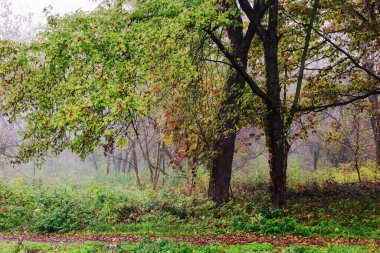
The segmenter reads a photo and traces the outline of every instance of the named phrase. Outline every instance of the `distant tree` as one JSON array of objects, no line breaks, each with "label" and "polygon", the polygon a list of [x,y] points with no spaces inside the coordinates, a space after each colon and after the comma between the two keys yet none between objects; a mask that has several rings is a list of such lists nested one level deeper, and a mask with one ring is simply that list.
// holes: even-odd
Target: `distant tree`
[{"label": "distant tree", "polygon": [[377,95],[373,95],[369,97],[369,101],[371,105],[371,117],[370,119],[373,132],[375,147],[375,155],[377,166],[380,167],[380,105],[379,96]]},{"label": "distant tree", "polygon": [[25,15],[14,14],[12,10],[12,2],[9,0],[0,0],[0,23],[2,24],[0,27],[0,39],[3,40],[26,41],[30,41],[34,36],[39,29],[39,27],[32,26],[32,13]]},{"label": "distant tree", "polygon": [[[339,18],[340,24],[336,23],[338,29],[343,29],[346,37],[346,45],[355,51],[356,48],[361,48],[360,52],[357,52],[365,68],[378,76],[380,72],[380,65],[378,60],[380,56],[379,48],[380,40],[379,36],[380,32],[380,3],[376,0],[340,1],[335,1],[337,4],[333,11]],[[378,94],[374,94],[367,97],[371,105],[369,109],[372,116],[370,119],[372,125],[376,154],[375,158],[378,166],[380,166],[380,115]],[[378,85],[378,79],[370,74],[367,80],[369,86]]]},{"label": "distant tree", "polygon": [[[22,15],[13,13],[12,8],[12,1],[8,0],[0,0],[0,50],[6,49],[6,54],[9,45],[13,45],[11,41],[23,42],[32,40],[35,35],[40,28],[41,27],[32,25],[32,14]],[[6,164],[3,166],[8,166],[10,161],[14,160],[17,156],[17,149],[20,144],[20,139],[17,134],[17,132],[23,130],[23,124],[10,124],[7,121],[7,117],[1,116],[0,121],[0,155],[6,160]],[[1,100],[4,96],[2,94],[0,98]]]},{"label": "distant tree", "polygon": [[366,111],[365,103],[355,103],[341,111],[341,114],[336,117],[331,118],[331,128],[328,129],[326,135],[326,141],[329,146],[327,150],[331,160],[334,166],[337,166],[341,164],[349,163],[356,171],[358,175],[358,180],[362,181],[360,170],[361,162],[370,157],[368,150],[369,144],[371,137],[370,128],[368,120],[369,117]]}]

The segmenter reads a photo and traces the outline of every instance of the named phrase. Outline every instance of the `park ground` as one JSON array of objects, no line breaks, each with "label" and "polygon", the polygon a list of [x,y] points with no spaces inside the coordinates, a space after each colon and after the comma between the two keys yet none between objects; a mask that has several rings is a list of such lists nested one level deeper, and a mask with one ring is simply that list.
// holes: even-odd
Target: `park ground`
[{"label": "park ground", "polygon": [[[234,177],[233,196],[230,202],[217,209],[205,196],[207,187],[207,172],[199,172],[196,189],[190,195],[182,179],[175,175],[168,177],[154,191],[147,182],[143,190],[133,186],[133,176],[110,175],[96,182],[84,181],[80,184],[64,180],[66,184],[57,184],[52,178],[50,183],[45,179],[29,181],[18,179],[0,185],[0,252],[192,252],[348,252],[380,252],[380,184],[377,180],[378,175],[374,172],[362,167],[364,180],[360,183],[356,182],[355,173],[338,170],[329,173],[329,179],[324,178],[323,173],[313,177],[312,172],[306,177],[295,176],[293,181],[289,181],[288,204],[285,210],[275,209],[270,205],[267,182],[258,180],[258,174],[253,175],[237,172]],[[256,183],[249,183],[254,175]]]}]

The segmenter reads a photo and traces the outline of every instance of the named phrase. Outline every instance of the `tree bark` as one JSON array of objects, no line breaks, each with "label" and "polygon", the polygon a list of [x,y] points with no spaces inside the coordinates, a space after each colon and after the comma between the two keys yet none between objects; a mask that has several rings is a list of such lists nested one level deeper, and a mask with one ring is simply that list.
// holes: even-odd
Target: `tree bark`
[{"label": "tree bark", "polygon": [[290,146],[285,138],[284,131],[285,133],[284,124],[280,114],[275,112],[269,112],[265,120],[266,122],[266,134],[269,157],[268,161],[270,169],[270,178],[271,182],[270,187],[271,198],[272,204],[278,208],[283,209],[286,205],[286,175],[288,154]]},{"label": "tree bark", "polygon": [[219,154],[212,160],[211,171],[209,186],[209,197],[211,197],[218,207],[229,200],[229,191],[231,179],[232,171],[232,163],[235,146],[235,141],[236,135],[234,134],[227,138],[222,140],[215,145],[215,149],[219,150]]},{"label": "tree bark", "polygon": [[97,159],[98,159],[97,155],[95,150],[94,150],[91,155],[92,157],[92,161],[94,166],[96,170],[97,172],[99,168]]},{"label": "tree bark", "polygon": [[[242,95],[242,91],[245,85],[245,81],[232,67],[230,70],[231,74],[226,83],[224,90],[225,97],[224,98],[218,113],[217,120],[220,124],[217,129],[218,137],[214,144],[214,148],[215,155],[209,165],[210,166],[209,197],[219,206],[228,201],[232,170],[232,163],[235,149],[236,129],[236,125],[239,119],[239,114],[237,110],[239,106],[237,102]],[[242,46],[246,40],[243,35],[242,20],[240,16],[234,16],[232,17],[239,25],[227,27],[227,35],[231,43],[232,52],[231,53],[235,60],[240,63],[243,68],[247,69],[247,56],[248,50]],[[236,3],[231,1],[223,1],[221,5],[223,11],[233,8],[238,9]]]},{"label": "tree bark", "polygon": [[269,15],[268,30],[261,35],[264,49],[264,56],[266,72],[266,83],[267,93],[272,100],[270,104],[267,104],[267,108],[268,112],[264,118],[264,122],[269,156],[270,177],[271,181],[270,189],[272,205],[282,209],[286,206],[286,181],[287,159],[290,146],[286,139],[287,133],[286,124],[282,114],[281,87],[279,78],[278,59],[278,41],[279,41],[277,33],[279,4],[277,0],[272,2],[269,8]]}]

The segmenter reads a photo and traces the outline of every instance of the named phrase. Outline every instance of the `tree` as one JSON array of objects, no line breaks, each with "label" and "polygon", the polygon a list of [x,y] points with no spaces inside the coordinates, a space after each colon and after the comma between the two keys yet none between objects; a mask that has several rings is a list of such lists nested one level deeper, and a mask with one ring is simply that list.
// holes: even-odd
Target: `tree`
[{"label": "tree", "polygon": [[371,105],[371,115],[372,115],[370,119],[374,137],[375,147],[375,155],[376,161],[378,168],[380,165],[380,113],[379,100],[378,95],[371,95],[368,99]]},{"label": "tree", "polygon": [[[369,122],[364,120],[366,115],[365,110],[365,104],[356,102],[343,110],[337,115],[335,117],[331,116],[331,126],[332,126],[326,135],[326,140],[329,144],[330,150],[334,150],[333,162],[335,162],[334,166],[338,166],[341,163],[350,163],[357,173],[359,182],[362,182],[360,168],[360,164],[364,159],[366,154],[365,150],[368,146],[368,138],[366,138],[366,129],[370,129],[362,123]],[[339,145],[330,145],[335,143]]]},{"label": "tree", "polygon": [[[123,9],[124,1],[106,2],[103,7],[89,14],[79,13],[61,18],[51,17],[49,28],[31,48],[22,44],[23,51],[14,46],[7,47],[4,54],[5,64],[1,76],[9,95],[5,102],[5,107],[12,116],[18,116],[30,123],[25,137],[29,140],[25,154],[29,156],[50,150],[57,152],[69,148],[84,155],[92,151],[95,146],[103,145],[106,151],[116,143],[122,144],[128,127],[134,125],[137,117],[146,117],[153,108],[161,113],[160,102],[166,100],[184,110],[171,110],[180,117],[167,117],[174,125],[191,126],[201,122],[203,127],[191,127],[181,143],[188,144],[187,140],[199,140],[203,133],[207,133],[202,143],[205,160],[210,160],[210,184],[209,195],[219,206],[228,200],[236,133],[243,126],[250,124],[263,126],[269,155],[272,203],[282,209],[286,203],[286,179],[287,159],[291,141],[304,132],[305,128],[293,129],[295,122],[300,119],[312,121],[317,112],[340,105],[346,105],[379,93],[379,76],[366,67],[361,56],[365,48],[346,41],[358,19],[349,20],[347,24],[350,29],[340,29],[338,13],[346,8],[342,1],[318,0],[313,1],[241,0],[226,0],[222,1],[204,0],[182,1],[151,0],[136,3],[130,11]],[[198,121],[197,109],[205,105],[206,98],[191,94],[198,86],[203,94],[216,97],[216,103],[200,110],[211,113]],[[360,44],[367,45],[373,41],[373,34],[364,28],[359,31],[369,38]],[[210,84],[220,92],[206,93]],[[195,112],[187,109],[195,104]],[[369,76],[372,82],[364,82]],[[198,131],[206,127],[211,130]]]},{"label": "tree", "polygon": [[[8,47],[13,44],[11,41],[23,42],[32,40],[39,28],[38,26],[31,26],[32,18],[32,14],[28,13],[26,16],[14,14],[12,10],[12,2],[8,0],[0,0],[0,23],[2,24],[0,27],[0,50],[5,50],[5,52],[10,52]],[[1,122],[1,126],[0,143],[1,149],[0,155],[6,158],[7,164],[16,158],[17,154],[17,149],[20,145],[20,141],[18,137],[17,132],[22,130],[23,128],[22,124],[9,124],[6,117],[1,116],[0,120]]]},{"label": "tree", "polygon": [[[335,12],[340,19],[341,25],[339,26],[344,27],[345,34],[349,39],[346,45],[350,45],[353,49],[358,48],[362,49],[360,53],[365,68],[378,75],[379,71],[379,64],[377,60],[379,56],[379,51],[378,49],[380,42],[378,35],[380,31],[380,21],[379,17],[380,13],[380,3],[375,0],[360,0],[347,3],[346,1],[336,1],[337,5],[340,9],[336,8]],[[376,152],[376,160],[378,167],[380,164],[380,153],[379,108],[378,95],[374,94],[367,98],[372,105],[370,109],[372,116],[370,120],[372,125],[373,132]],[[367,82],[376,84],[376,77],[369,75]]]},{"label": "tree", "polygon": [[36,40],[31,43],[17,43],[7,42],[2,44],[0,78],[3,91],[3,110],[13,121],[17,118],[27,123],[27,128],[22,138],[26,140],[23,145],[21,152],[20,160],[25,161],[34,156],[42,155],[47,152],[57,154],[68,148],[84,157],[91,153],[96,146],[103,146],[104,152],[110,152],[115,145],[125,145],[126,137],[138,116],[144,117],[149,114],[149,103],[146,93],[146,82],[137,75],[133,59],[133,50],[128,43],[133,39],[133,33],[122,33],[123,29],[128,29],[128,23],[124,14],[129,14],[118,5],[111,9],[105,6],[90,14],[78,11],[74,14],[63,17],[50,16],[48,27],[44,33]]},{"label": "tree", "polygon": [[[324,6],[320,6],[320,0],[313,1],[312,7],[300,8],[302,2],[294,1],[294,5],[289,2],[269,1],[256,1],[252,4],[246,0],[239,0],[240,7],[250,22],[247,31],[258,36],[260,45],[263,52],[263,60],[265,72],[265,92],[252,77],[245,68],[224,44],[210,29],[206,31],[234,68],[251,88],[253,93],[260,98],[265,105],[266,113],[263,120],[269,153],[269,161],[271,181],[271,198],[274,205],[281,208],[285,206],[287,157],[290,145],[288,141],[290,128],[297,113],[305,113],[323,110],[330,107],[352,103],[357,100],[366,98],[371,95],[379,93],[378,83],[380,80],[378,76],[370,70],[366,68],[340,45],[336,43],[317,28],[334,21],[318,13],[318,8],[329,8],[330,2],[323,2]],[[304,78],[309,82],[305,88],[310,85],[310,81],[314,80],[324,86],[316,85],[318,89],[308,89],[313,91],[314,98],[320,99],[324,89],[333,94],[335,90],[341,91],[343,87],[335,84],[326,85],[327,80],[310,73],[305,77],[304,70],[312,71],[314,69],[308,67],[313,63],[320,62],[325,58],[334,63],[326,66],[324,70],[318,69],[319,74],[324,71],[327,77],[326,69],[332,70],[337,66],[343,70],[356,68],[364,72],[376,80],[376,85],[371,87],[359,86],[354,87],[350,85],[360,78],[360,73],[349,74],[346,70],[344,75],[337,75],[332,79],[340,84],[345,79],[344,95],[333,98],[329,101],[320,101],[307,97],[307,90],[305,99],[301,99]],[[301,51],[301,53],[295,53],[288,58],[295,61],[293,67],[279,59],[279,55],[283,54],[289,40],[293,43],[299,41],[289,33],[289,28],[300,25],[305,33],[304,45],[293,50],[294,52]],[[287,88],[292,85],[296,88],[290,104],[287,95]],[[349,63],[341,64],[339,57],[335,56],[336,51],[342,54]],[[320,55],[321,50],[333,52],[331,57]],[[296,10],[307,14],[300,17],[294,14]],[[308,102],[309,98],[312,105],[302,104],[300,102]],[[307,20],[307,24],[298,20]],[[352,79],[347,82],[349,75]],[[315,25],[318,16],[319,22]],[[294,78],[288,76],[289,72]],[[359,96],[357,90],[361,91]],[[284,69],[284,73],[279,72]]]},{"label": "tree", "polygon": [[32,20],[32,14],[30,13],[25,16],[21,15],[17,15],[13,13],[11,8],[12,4],[10,0],[0,0],[0,23],[2,24],[0,28],[0,39],[3,40],[26,41],[28,41],[32,39],[39,28],[37,27],[30,27]]}]

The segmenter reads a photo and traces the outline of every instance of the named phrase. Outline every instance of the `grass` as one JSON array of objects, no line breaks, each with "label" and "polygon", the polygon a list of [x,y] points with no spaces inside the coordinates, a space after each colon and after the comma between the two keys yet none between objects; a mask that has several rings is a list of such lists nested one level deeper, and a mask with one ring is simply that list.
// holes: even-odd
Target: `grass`
[{"label": "grass", "polygon": [[280,211],[270,207],[266,184],[258,187],[252,192],[242,192],[222,208],[217,208],[203,196],[186,196],[169,188],[155,192],[148,189],[144,191],[114,187],[108,187],[95,183],[86,188],[70,186],[53,188],[38,184],[27,184],[19,182],[10,185],[0,185],[0,232],[11,233],[17,231],[27,231],[31,233],[77,233],[94,234],[105,233],[109,234],[166,235],[210,235],[243,232],[283,236],[289,234],[304,236],[357,238],[363,237],[376,239],[380,237],[380,188],[378,183],[356,184],[338,184],[332,183],[310,185],[301,189],[289,191],[289,205],[287,210]]},{"label": "grass", "polygon": [[[133,187],[133,177],[129,175],[109,175],[94,182],[86,181],[80,184],[67,180],[63,183],[53,185],[41,180],[27,181],[19,179],[9,183],[0,184],[0,233],[12,233],[25,231],[31,234],[60,233],[67,234],[88,234],[178,236],[216,235],[230,233],[250,233],[279,236],[293,235],[310,237],[355,238],[367,238],[371,244],[380,237],[380,191],[379,172],[372,169],[370,165],[362,168],[363,177],[368,181],[364,183],[355,183],[355,173],[343,167],[329,171],[325,170],[311,171],[308,175],[295,162],[290,168],[288,203],[287,209],[282,211],[273,208],[270,204],[265,169],[252,173],[241,171],[234,173],[233,190],[233,199],[221,208],[216,208],[205,195],[207,184],[207,172],[199,171],[197,182],[197,190],[189,197],[183,178],[175,174],[165,178],[165,185],[161,184],[158,190],[154,191],[147,185],[143,190]],[[114,245],[95,243],[51,245],[47,244],[26,242],[19,248],[25,252],[254,252],[379,252],[379,248],[332,245],[323,248],[295,246],[284,248],[275,247],[270,244],[252,244],[241,246],[211,245],[200,247],[167,241],[145,241],[139,243]],[[0,252],[13,252],[18,246],[14,243],[0,242]]]},{"label": "grass", "polygon": [[133,244],[132,243],[108,244],[89,242],[81,244],[62,244],[54,245],[43,243],[23,243],[20,245],[14,242],[0,242],[0,251],[5,253],[8,252],[42,253],[49,252],[85,253],[92,252],[116,252],[155,253],[180,252],[184,253],[188,252],[201,253],[215,253],[220,252],[227,253],[250,252],[275,253],[275,252],[296,253],[361,253],[378,252],[379,249],[375,247],[355,246],[330,245],[326,247],[322,247],[304,246],[296,245],[288,247],[276,247],[268,243],[261,244],[257,243],[253,243],[245,245],[234,245],[230,246],[221,244],[213,244],[205,246],[195,246],[182,243],[176,243],[166,240],[160,240],[154,241],[146,240],[141,242]]}]

